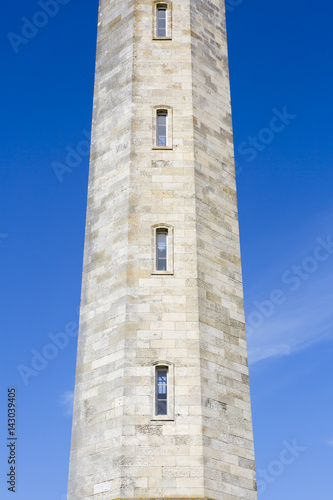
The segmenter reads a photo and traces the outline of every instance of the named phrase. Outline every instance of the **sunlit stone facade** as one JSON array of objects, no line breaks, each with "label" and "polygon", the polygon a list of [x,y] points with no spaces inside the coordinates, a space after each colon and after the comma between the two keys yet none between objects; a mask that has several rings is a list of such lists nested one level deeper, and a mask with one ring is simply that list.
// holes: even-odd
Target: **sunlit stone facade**
[{"label": "sunlit stone facade", "polygon": [[148,0],[101,0],[100,4],[87,216],[68,496],[68,500],[110,500],[118,498],[209,498],[217,500],[257,499],[244,319],[228,66],[225,14],[223,0],[178,0],[159,2]]}]

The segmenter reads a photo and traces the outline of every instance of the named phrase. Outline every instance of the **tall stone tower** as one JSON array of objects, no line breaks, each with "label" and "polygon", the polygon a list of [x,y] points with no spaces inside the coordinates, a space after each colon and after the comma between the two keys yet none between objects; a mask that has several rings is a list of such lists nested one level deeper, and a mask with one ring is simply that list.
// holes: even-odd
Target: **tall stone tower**
[{"label": "tall stone tower", "polygon": [[244,319],[230,101],[224,0],[100,0],[90,172],[71,453],[68,500],[96,500],[169,498],[231,500],[256,499],[255,472]]}]

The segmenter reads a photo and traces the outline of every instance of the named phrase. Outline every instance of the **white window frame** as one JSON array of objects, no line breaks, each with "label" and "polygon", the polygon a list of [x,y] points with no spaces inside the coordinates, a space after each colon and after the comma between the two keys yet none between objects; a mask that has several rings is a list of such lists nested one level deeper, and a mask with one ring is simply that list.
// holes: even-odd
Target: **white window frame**
[{"label": "white window frame", "polygon": [[[156,230],[156,256],[155,254],[156,262],[156,270],[159,271],[167,271],[169,266],[168,265],[169,252],[168,251],[168,229],[162,229],[160,228]],[[165,235],[165,251],[166,255],[165,264],[165,269],[159,269],[160,260],[159,257],[159,246],[158,242],[159,238],[159,235]]]},{"label": "white window frame", "polygon": [[[152,380],[153,392],[152,405],[151,420],[158,421],[170,421],[174,420],[174,365],[168,361],[160,360],[153,363],[152,368]],[[157,374],[160,369],[167,369],[167,415],[157,415]]]},{"label": "white window frame", "polygon": [[[159,0],[153,1],[153,40],[159,41],[170,40],[172,39],[172,4],[170,0],[163,1]],[[166,9],[166,36],[161,37],[157,35],[157,16],[158,8],[162,6]]]},{"label": "white window frame", "polygon": [[[160,223],[159,224],[153,225],[151,229],[152,231],[152,262],[151,275],[174,275],[174,253],[173,228],[170,224]],[[163,271],[157,269],[157,233],[160,231],[167,231],[167,270]]]},{"label": "white window frame", "polygon": [[[168,411],[169,389],[169,367],[164,367],[160,366],[155,368],[155,416],[164,416],[168,415]],[[160,402],[165,403],[165,407],[163,412],[159,412],[159,408]],[[162,371],[165,376],[165,382],[159,384]],[[159,397],[159,389],[161,386],[163,389],[163,398]]]},{"label": "white window frame", "polygon": [[[168,147],[168,110],[161,110],[161,109],[156,111],[156,147],[158,147],[163,148]],[[159,117],[165,117],[165,144],[163,145],[159,144],[159,137],[160,139],[159,132],[159,127],[158,123],[159,121]]]},{"label": "white window frame", "polygon": [[[173,110],[170,106],[160,105],[158,106],[154,106],[152,112],[152,123],[153,141],[152,139],[153,146],[153,150],[173,150]],[[166,146],[158,146],[157,131],[157,119],[158,115],[164,113],[166,114]]]},{"label": "white window frame", "polygon": [[[168,35],[168,19],[169,15],[168,11],[167,4],[162,3],[158,3],[157,5],[156,3],[156,37],[165,39]],[[159,13],[161,12],[165,13],[165,34],[163,34],[159,33],[159,22],[158,24],[159,18]],[[164,17],[163,20],[164,22]]]}]

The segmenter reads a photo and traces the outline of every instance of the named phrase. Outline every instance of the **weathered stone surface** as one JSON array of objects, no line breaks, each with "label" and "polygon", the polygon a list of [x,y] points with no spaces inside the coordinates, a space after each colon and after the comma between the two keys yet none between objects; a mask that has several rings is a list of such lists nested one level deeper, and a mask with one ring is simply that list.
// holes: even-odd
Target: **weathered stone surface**
[{"label": "weathered stone surface", "polygon": [[[177,497],[224,500],[256,499],[254,459],[245,335],[230,101],[224,2],[220,0],[172,0],[172,40],[153,40],[153,0],[101,0],[100,4],[88,201],[76,380],[68,500],[98,500]],[[174,414],[172,420],[152,420],[154,399],[154,363],[162,360],[171,363],[174,369]],[[152,275],[152,226],[165,223],[173,228],[173,275]],[[171,106],[173,111],[172,149],[163,150],[153,149],[153,109],[157,106]]]}]

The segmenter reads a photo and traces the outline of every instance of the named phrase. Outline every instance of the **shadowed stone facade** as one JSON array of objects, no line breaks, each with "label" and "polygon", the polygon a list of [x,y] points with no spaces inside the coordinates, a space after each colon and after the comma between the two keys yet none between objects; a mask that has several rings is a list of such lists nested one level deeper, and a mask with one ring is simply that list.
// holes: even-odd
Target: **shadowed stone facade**
[{"label": "shadowed stone facade", "polygon": [[[69,480],[68,500],[109,500],[119,498],[211,498],[217,500],[257,500],[243,304],[229,84],[224,2],[220,0],[174,0],[170,2],[154,2],[150,0],[100,0],[86,232]],[[167,417],[155,415],[155,367],[159,364],[169,367],[169,411]],[[155,272],[154,227],[169,227],[169,272]],[[159,148],[155,145],[157,108],[168,110],[168,147]],[[167,4],[169,28],[166,39],[156,39],[154,27],[157,3]]]}]

